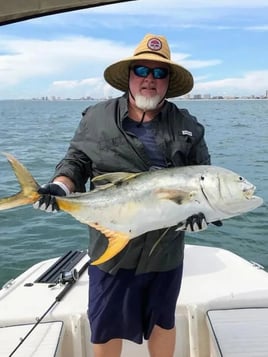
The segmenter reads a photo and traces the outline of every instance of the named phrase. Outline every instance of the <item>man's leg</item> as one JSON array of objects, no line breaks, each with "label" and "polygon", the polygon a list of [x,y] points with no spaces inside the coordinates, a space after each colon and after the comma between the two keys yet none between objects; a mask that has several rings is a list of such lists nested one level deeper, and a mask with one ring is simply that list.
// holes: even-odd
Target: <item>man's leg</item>
[{"label": "man's leg", "polygon": [[100,344],[93,344],[94,357],[120,357],[122,348],[122,340],[120,339],[112,339],[106,343]]},{"label": "man's leg", "polygon": [[173,357],[174,355],[175,347],[176,333],[176,329],[175,327],[171,329],[164,329],[160,327],[156,324],[153,329],[150,337],[148,341],[148,350],[149,348],[150,357]]}]

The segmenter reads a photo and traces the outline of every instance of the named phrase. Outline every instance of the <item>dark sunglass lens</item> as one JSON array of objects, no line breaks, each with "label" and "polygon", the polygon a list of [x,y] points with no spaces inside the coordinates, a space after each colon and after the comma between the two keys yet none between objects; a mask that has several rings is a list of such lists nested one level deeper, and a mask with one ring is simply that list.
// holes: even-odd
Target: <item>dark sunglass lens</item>
[{"label": "dark sunglass lens", "polygon": [[134,65],[133,70],[135,74],[136,75],[140,77],[147,77],[149,75],[150,69],[148,67],[142,66],[135,66]]},{"label": "dark sunglass lens", "polygon": [[145,66],[135,66],[134,65],[133,70],[136,76],[145,78],[151,73],[152,73],[154,78],[157,79],[161,79],[166,78],[169,72],[167,68],[149,68]]},{"label": "dark sunglass lens", "polygon": [[154,68],[153,71],[153,75],[155,79],[162,79],[167,77],[168,73],[168,69],[164,68]]}]

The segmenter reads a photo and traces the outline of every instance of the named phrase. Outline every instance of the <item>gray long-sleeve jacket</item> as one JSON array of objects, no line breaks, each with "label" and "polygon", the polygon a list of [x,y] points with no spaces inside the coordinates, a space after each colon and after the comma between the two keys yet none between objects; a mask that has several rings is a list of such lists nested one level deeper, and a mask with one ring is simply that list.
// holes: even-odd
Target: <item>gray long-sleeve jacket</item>
[{"label": "gray long-sleeve jacket", "polygon": [[[148,171],[151,166],[142,143],[133,135],[124,131],[122,125],[123,120],[128,116],[128,108],[127,95],[118,98],[109,100],[90,107],[83,113],[83,117],[75,133],[65,157],[57,166],[54,178],[61,175],[69,177],[74,183],[76,192],[84,192],[87,180],[100,174],[117,171],[134,172]],[[155,128],[156,142],[163,152],[167,166],[203,165],[210,164],[210,158],[204,138],[204,128],[186,109],[178,109],[176,105],[170,102],[166,101],[160,113],[153,119]],[[175,268],[183,262],[184,239],[184,233],[175,231],[175,227],[170,228],[151,255],[150,253],[152,248],[164,231],[160,230],[153,231],[131,240],[121,253],[103,264],[99,265],[99,268],[112,274],[116,273],[119,268],[135,268],[137,274],[152,271],[167,271]],[[105,251],[108,242],[107,238],[93,228],[89,228],[90,232],[89,247],[89,254],[92,260],[96,259]]]}]

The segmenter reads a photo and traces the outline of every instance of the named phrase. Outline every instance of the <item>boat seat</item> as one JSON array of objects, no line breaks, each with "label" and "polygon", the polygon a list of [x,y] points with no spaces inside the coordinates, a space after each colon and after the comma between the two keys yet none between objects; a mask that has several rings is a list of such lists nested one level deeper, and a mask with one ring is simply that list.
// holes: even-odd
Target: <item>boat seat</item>
[{"label": "boat seat", "polygon": [[235,309],[231,309],[211,310],[207,312],[207,323],[209,328],[211,349],[211,357],[268,357],[268,308],[237,308]]},{"label": "boat seat", "polygon": [[[47,322],[38,324],[36,327],[19,347],[14,354],[14,357],[55,357],[60,356],[61,345],[61,341],[63,333],[63,321],[57,321],[55,322]],[[35,324],[24,324],[22,325],[14,325],[0,328],[0,356],[4,356],[6,357],[10,356],[16,347],[20,342],[22,337],[23,339]]]}]

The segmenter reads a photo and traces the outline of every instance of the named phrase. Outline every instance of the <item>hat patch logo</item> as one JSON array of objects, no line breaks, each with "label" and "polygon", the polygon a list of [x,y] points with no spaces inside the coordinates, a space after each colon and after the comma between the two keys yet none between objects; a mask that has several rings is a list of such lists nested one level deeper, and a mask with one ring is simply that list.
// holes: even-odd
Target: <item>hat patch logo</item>
[{"label": "hat patch logo", "polygon": [[147,46],[148,48],[153,51],[157,51],[161,49],[162,47],[162,43],[159,39],[155,38],[152,38],[148,41]]}]

